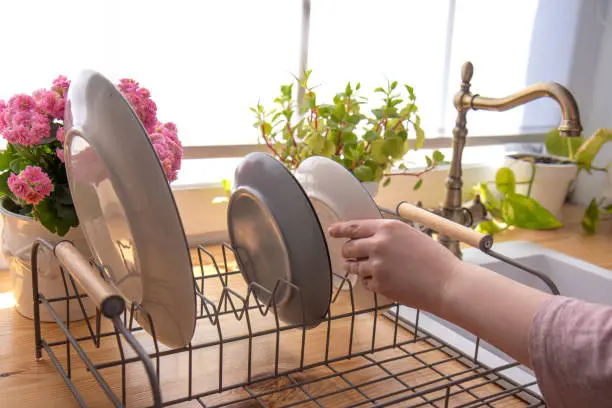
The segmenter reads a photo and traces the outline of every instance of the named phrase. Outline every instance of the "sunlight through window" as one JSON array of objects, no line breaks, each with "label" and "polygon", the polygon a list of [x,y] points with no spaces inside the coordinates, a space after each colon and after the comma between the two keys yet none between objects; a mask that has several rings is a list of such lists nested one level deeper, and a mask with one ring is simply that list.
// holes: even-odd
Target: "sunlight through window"
[{"label": "sunlight through window", "polygon": [[3,292],[5,293],[0,293],[0,310],[7,309],[14,307],[16,305],[16,301],[13,292]]}]

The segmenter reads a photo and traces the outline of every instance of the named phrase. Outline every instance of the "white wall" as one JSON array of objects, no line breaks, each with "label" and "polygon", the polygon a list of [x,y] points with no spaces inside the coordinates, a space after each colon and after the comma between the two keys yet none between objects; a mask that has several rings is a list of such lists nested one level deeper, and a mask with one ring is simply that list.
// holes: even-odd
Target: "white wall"
[{"label": "white wall", "polygon": [[[575,44],[574,63],[570,86],[579,103],[585,136],[591,135],[596,129],[605,127],[612,128],[612,5],[609,0],[585,0],[583,3],[579,35]],[[596,172],[591,175],[583,172],[578,179],[572,201],[586,206],[593,197],[599,197],[603,195],[612,198],[612,178],[601,172]],[[608,143],[600,152],[595,160],[595,165],[603,167],[612,161],[612,143]]]}]

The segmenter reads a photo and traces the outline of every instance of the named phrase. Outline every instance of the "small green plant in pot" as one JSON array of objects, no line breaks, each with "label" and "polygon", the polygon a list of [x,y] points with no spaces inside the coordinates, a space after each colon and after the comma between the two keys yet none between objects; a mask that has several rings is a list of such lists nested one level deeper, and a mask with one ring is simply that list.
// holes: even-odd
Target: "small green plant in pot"
[{"label": "small green plant in pot", "polygon": [[[425,138],[413,88],[407,84],[400,88],[397,81],[388,82],[386,86],[376,88],[373,92],[381,97],[380,105],[365,113],[362,108],[367,98],[361,95],[360,83],[353,85],[349,82],[343,90],[335,95],[330,103],[320,103],[313,87],[308,82],[311,71],[307,71],[304,80],[297,84],[305,89],[302,105],[297,106],[294,97],[294,84],[281,85],[280,94],[274,101],[275,108],[267,109],[260,103],[250,108],[257,118],[253,126],[258,129],[260,142],[265,144],[272,154],[291,170],[295,170],[303,160],[314,155],[328,157],[341,164],[350,171],[363,183],[374,182],[388,185],[392,174],[412,175],[418,177],[414,188],[419,188],[422,183],[421,176],[438,165],[445,159],[437,150],[431,157],[427,157],[427,167],[424,171],[408,173],[406,164],[401,161],[410,149],[417,150],[423,146]],[[399,173],[390,173],[398,163]]]},{"label": "small green plant in pot", "polygon": [[[528,229],[551,229],[561,227],[562,223],[558,215],[567,195],[569,187],[580,171],[607,171],[607,168],[600,168],[593,165],[594,158],[604,144],[612,139],[612,130],[600,129],[586,140],[582,137],[574,138],[561,137],[556,130],[549,132],[546,137],[546,147],[551,156],[527,155],[515,155],[510,157],[510,164],[498,170],[494,181],[480,183],[474,187],[473,192],[478,195],[490,214],[490,218],[475,227],[482,232],[495,233],[512,226]],[[600,218],[605,214],[612,212],[611,206],[603,206],[603,201],[592,199],[583,217],[582,226],[585,231],[591,233],[595,232]],[[515,169],[521,175],[516,176]]]},{"label": "small green plant in pot", "polygon": [[[558,131],[554,130],[547,134],[546,145],[548,152],[557,156],[564,157],[575,163],[578,169],[577,174],[581,171],[585,171],[590,174],[594,172],[608,172],[610,163],[603,167],[598,167],[594,165],[595,158],[605,143],[612,141],[612,129],[600,128],[587,139],[583,137],[573,138],[564,138],[560,136]],[[592,233],[596,232],[599,222],[602,218],[612,214],[612,205],[604,206],[604,198],[598,199],[593,197],[583,216],[581,225],[584,231],[588,233]]]}]

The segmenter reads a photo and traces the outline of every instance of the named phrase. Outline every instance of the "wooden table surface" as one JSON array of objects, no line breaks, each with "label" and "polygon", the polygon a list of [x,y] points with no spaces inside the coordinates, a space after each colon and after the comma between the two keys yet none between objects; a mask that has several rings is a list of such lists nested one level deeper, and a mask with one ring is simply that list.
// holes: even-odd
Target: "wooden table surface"
[{"label": "wooden table surface", "polygon": [[[367,401],[402,388],[407,383],[413,386],[439,380],[441,373],[451,375],[466,368],[456,360],[439,366],[438,372],[417,368],[406,370],[412,366],[445,359],[449,356],[438,350],[427,351],[432,345],[423,341],[410,343],[402,349],[395,348],[386,351],[322,366],[219,395],[213,395],[204,399],[206,404],[218,403],[229,394],[235,398],[295,381],[313,379],[308,388],[267,395],[256,402],[232,405],[236,407],[266,406],[275,407],[298,401],[306,395],[318,395],[331,392],[332,396],[318,400],[319,405],[304,403],[297,407],[325,406],[340,407],[362,402],[364,406],[373,406]],[[78,405],[45,353],[41,362],[34,358],[33,322],[19,315],[13,308],[0,309],[0,408],[19,407],[74,407]],[[555,231],[535,231],[513,230],[496,236],[496,242],[515,240],[531,241],[612,270],[612,225],[606,222],[595,236],[584,235],[580,229],[581,208],[567,207],[565,211],[565,227]],[[162,386],[165,402],[186,395],[187,365],[184,352],[181,357],[162,358]],[[214,389],[218,384],[219,349],[215,347],[194,354],[194,393]],[[246,341],[237,342],[224,346],[224,384],[246,380]],[[254,341],[253,378],[265,376],[273,372],[274,350],[274,337],[261,337]],[[102,407],[110,405],[81,363],[74,368],[73,378],[89,405]],[[151,403],[142,369],[134,367],[127,370],[127,386],[130,391],[128,406],[147,406]],[[282,340],[279,361],[281,370],[299,367],[298,353],[301,337],[299,331],[289,331]],[[339,357],[347,352],[350,319],[340,321],[331,329],[330,357]],[[353,351],[366,351],[371,344],[372,315],[365,315],[355,322]],[[321,361],[327,329],[319,327],[308,334],[306,364]],[[115,341],[106,341],[99,350],[88,344],[83,345],[97,363],[117,358],[117,347]],[[376,346],[383,346],[392,339],[394,326],[391,320],[379,316],[376,335]],[[244,320],[238,322],[231,315],[224,317],[223,338],[235,336],[246,331]],[[195,343],[208,341],[217,337],[217,331],[205,322],[198,326],[194,339]],[[119,387],[120,368],[111,368],[103,372],[111,387]],[[356,390],[332,391],[348,381],[357,385],[377,378],[381,380]],[[43,333],[46,338],[59,340],[63,338],[54,324],[43,324]],[[7,271],[0,271],[0,294],[11,292],[10,277]],[[353,375],[322,382],[313,380],[346,369]],[[347,310],[347,301],[341,296],[331,309],[336,315]],[[134,335],[148,350],[152,350],[150,337],[141,331]],[[250,322],[260,330],[270,327],[270,318],[260,318]],[[451,406],[469,402],[471,397],[461,394],[451,400]],[[497,385],[479,387],[478,394],[499,392]],[[511,407],[524,405],[515,400],[506,399],[497,406]],[[400,329],[397,340],[406,341],[413,337],[408,331]],[[420,362],[404,356],[421,350],[424,354]],[[218,299],[220,288],[211,288],[206,295],[213,299]],[[186,407],[202,407],[197,401],[188,401],[175,406]],[[374,362],[374,368],[351,371],[351,367],[364,367]],[[64,348],[58,350],[60,361],[65,361]],[[72,324],[82,334],[83,323]],[[393,360],[390,364],[380,365],[381,359]],[[213,247],[213,252],[218,256],[220,250]],[[209,264],[205,273],[213,273]],[[78,359],[73,349],[72,361]],[[238,280],[233,288],[239,288],[241,284]],[[434,406],[444,406],[440,402]]]}]

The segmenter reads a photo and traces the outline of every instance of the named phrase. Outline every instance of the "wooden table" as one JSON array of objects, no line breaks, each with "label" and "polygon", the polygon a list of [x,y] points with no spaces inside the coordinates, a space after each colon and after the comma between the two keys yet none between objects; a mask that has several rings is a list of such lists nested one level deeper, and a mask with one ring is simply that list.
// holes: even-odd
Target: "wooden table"
[{"label": "wooden table", "polygon": [[[285,391],[263,396],[259,402],[246,401],[233,407],[280,406],[305,399],[307,395],[331,395],[318,400],[320,406],[339,407],[361,403],[361,407],[373,406],[369,401],[396,391],[398,396],[411,394],[405,388],[437,383],[443,375],[451,376],[467,367],[456,359],[429,369],[422,366],[450,357],[426,341],[412,341],[412,333],[400,328],[397,339],[407,344],[401,348],[390,348],[384,351],[326,364],[311,369],[203,398],[206,404],[217,404],[224,398],[248,398],[250,393],[256,393],[296,382],[306,384],[301,388],[291,387]],[[0,309],[0,408],[19,407],[73,407],[77,405],[68,389],[44,352],[41,362],[34,359],[33,324],[11,308]],[[597,235],[587,237],[580,230],[581,209],[567,206],[565,213],[566,226],[556,231],[508,231],[496,237],[497,242],[512,240],[528,240],[606,268],[612,268],[612,258],[609,254],[612,243],[612,227],[605,223]],[[194,375],[193,394],[214,389],[218,384],[219,348],[209,348],[193,354]],[[186,395],[187,360],[183,357],[162,358],[161,382],[165,401]],[[224,347],[224,385],[247,380],[247,341],[237,341]],[[260,337],[254,340],[252,378],[262,378],[274,374],[274,337]],[[281,370],[299,368],[300,330],[292,330],[282,334],[279,364]],[[128,367],[126,385],[130,391],[128,406],[146,406],[151,403],[142,369],[138,367]],[[90,406],[111,406],[81,364],[73,372],[73,378]],[[330,361],[347,353],[350,319],[335,321],[331,331]],[[366,352],[371,347],[373,314],[366,314],[356,320],[353,353]],[[305,360],[306,365],[321,362],[327,329],[324,325],[308,333]],[[379,315],[376,333],[376,347],[391,344],[394,334],[394,322]],[[84,343],[85,348],[97,362],[117,358],[117,345],[112,341],[105,341],[100,349]],[[228,339],[246,331],[245,323],[229,315],[224,317],[223,336]],[[205,321],[197,327],[194,343],[200,343],[215,339],[218,333]],[[119,389],[120,369],[116,367],[103,372],[110,385]],[[63,339],[54,324],[43,324],[43,332],[46,338]],[[0,274],[0,293],[11,291],[9,273],[3,270]],[[341,296],[331,309],[335,316],[351,308]],[[494,384],[475,388],[474,395],[499,392],[500,388]],[[251,323],[260,331],[270,326],[272,319],[256,317]],[[474,398],[462,393],[451,399],[451,407],[468,402]],[[150,352],[152,347],[149,335],[139,331],[135,335]],[[210,288],[205,295],[218,300],[221,288]],[[499,406],[510,407],[525,405],[506,398]],[[194,400],[175,405],[181,407],[202,407]],[[429,400],[444,396],[442,391],[428,393]],[[297,407],[317,407],[316,403],[306,402]],[[349,383],[355,385],[364,384],[358,390],[350,389]],[[81,334],[84,324],[73,324]],[[234,288],[240,288],[240,278],[236,276],[236,280]],[[214,273],[208,264],[205,274]],[[59,352],[60,360],[65,361],[65,353]],[[212,248],[214,254],[219,255],[219,248]],[[326,376],[331,378],[325,381],[316,380]],[[72,360],[78,360],[73,350]],[[346,372],[342,377],[337,372]],[[476,380],[468,384],[474,386]]]}]

